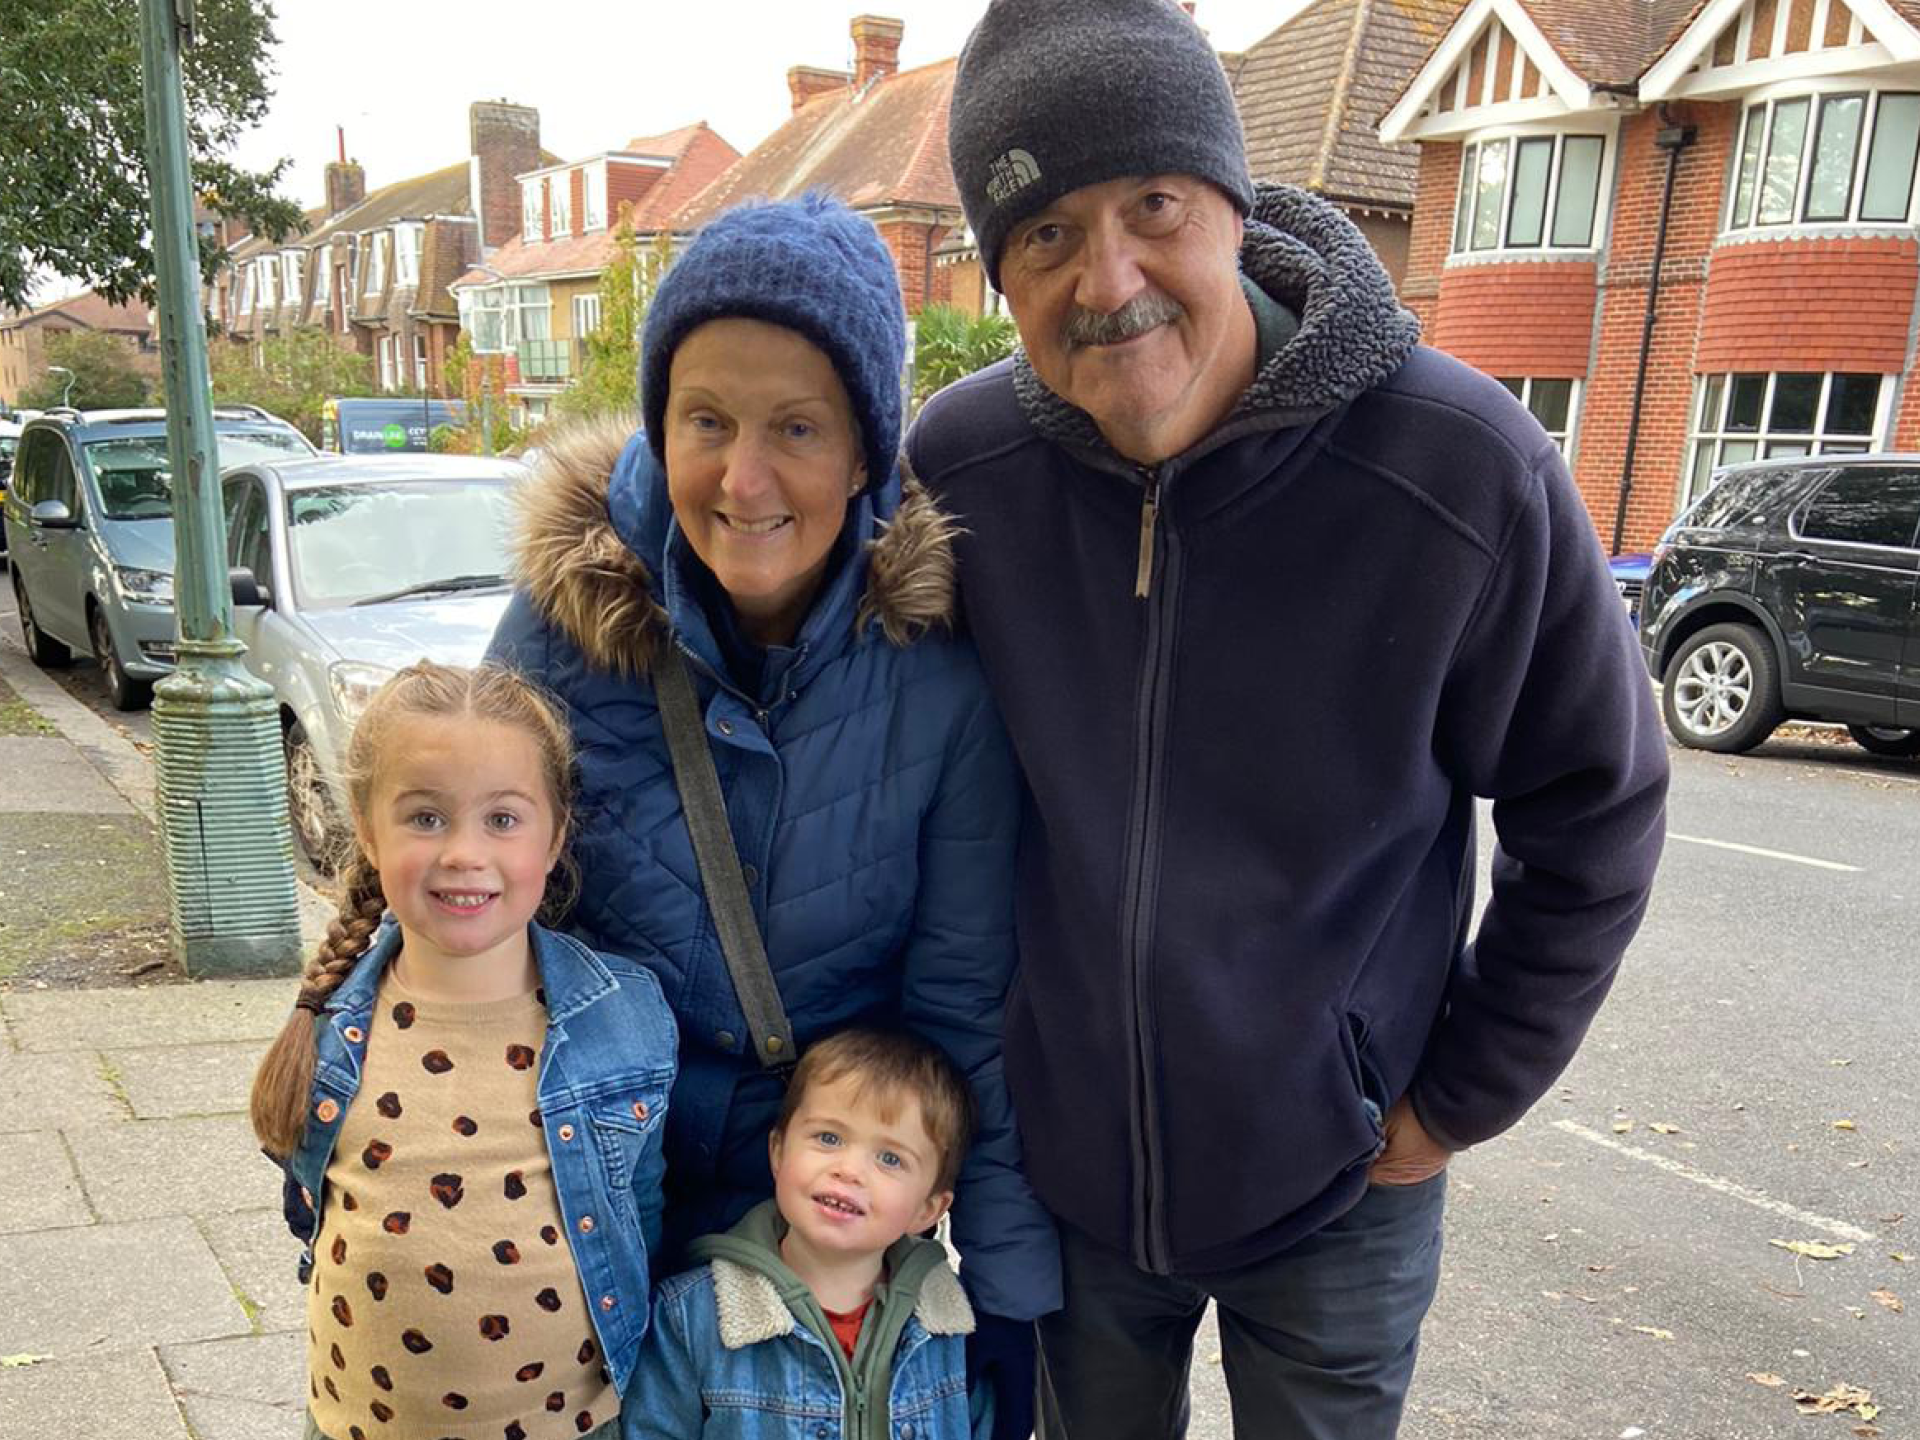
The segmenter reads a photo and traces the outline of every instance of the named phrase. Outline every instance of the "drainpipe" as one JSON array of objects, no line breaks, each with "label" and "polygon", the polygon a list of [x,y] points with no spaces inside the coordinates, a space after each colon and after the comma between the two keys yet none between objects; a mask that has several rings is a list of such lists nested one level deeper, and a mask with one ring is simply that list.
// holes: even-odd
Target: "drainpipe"
[{"label": "drainpipe", "polygon": [[1629,425],[1610,550],[1612,556],[1620,553],[1629,499],[1648,370],[1671,208],[1681,152],[1696,140],[1696,127],[1672,123],[1667,105],[1658,108],[1663,127],[1655,133],[1655,148],[1666,151],[1667,163],[1648,286],[1642,334],[1632,396]]}]

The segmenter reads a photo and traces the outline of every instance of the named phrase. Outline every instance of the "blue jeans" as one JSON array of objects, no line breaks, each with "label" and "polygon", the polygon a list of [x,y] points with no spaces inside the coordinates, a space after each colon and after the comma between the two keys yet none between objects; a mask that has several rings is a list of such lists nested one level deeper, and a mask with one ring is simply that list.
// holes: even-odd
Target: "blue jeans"
[{"label": "blue jeans", "polygon": [[1420,1326],[1434,1296],[1439,1272],[1446,1173],[1406,1187],[1371,1186],[1352,1210],[1270,1259],[1228,1273],[1167,1278],[1138,1270],[1127,1255],[1062,1226],[1066,1306],[1039,1321],[1041,1364],[1038,1434],[1045,1440],[1175,1440],[1186,1433],[1191,1342],[1209,1299],[1215,1302],[1236,1440],[1393,1440],[1415,1364]]}]

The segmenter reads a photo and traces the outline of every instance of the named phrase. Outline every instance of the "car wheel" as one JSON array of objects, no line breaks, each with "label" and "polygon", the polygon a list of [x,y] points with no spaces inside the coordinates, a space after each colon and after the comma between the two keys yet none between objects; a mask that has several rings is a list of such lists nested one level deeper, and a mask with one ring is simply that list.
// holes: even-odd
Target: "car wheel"
[{"label": "car wheel", "polygon": [[37,626],[25,587],[17,568],[12,568],[12,584],[24,646],[35,663],[44,668],[56,668],[66,666],[72,658],[68,647],[44,634]]},{"label": "car wheel", "polygon": [[1848,725],[1848,732],[1852,739],[1863,748],[1876,755],[1903,758],[1920,756],[1920,730],[1881,726]]},{"label": "car wheel", "polygon": [[1731,623],[1710,626],[1689,638],[1674,655],[1664,674],[1662,703],[1665,720],[1673,737],[1685,746],[1723,753],[1737,753],[1753,749],[1770,735],[1783,716],[1774,658],[1767,637],[1751,626]]},{"label": "car wheel", "polygon": [[114,708],[123,712],[144,709],[151,701],[151,686],[146,682],[132,678],[127,674],[115,648],[104,612],[97,606],[90,606],[89,629],[94,655]]},{"label": "car wheel", "polygon": [[333,798],[312,745],[302,726],[296,722],[289,727],[284,738],[289,818],[295,838],[311,864],[323,875],[333,875],[343,847],[345,831],[335,816]]}]

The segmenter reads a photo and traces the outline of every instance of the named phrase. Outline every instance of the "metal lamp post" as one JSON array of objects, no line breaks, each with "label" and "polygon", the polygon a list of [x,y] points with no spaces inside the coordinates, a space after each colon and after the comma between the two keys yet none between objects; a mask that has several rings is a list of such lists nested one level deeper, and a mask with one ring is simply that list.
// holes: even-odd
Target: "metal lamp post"
[{"label": "metal lamp post", "polygon": [[70,401],[71,391],[77,377],[70,368],[58,365],[48,364],[45,369],[50,373],[60,373],[68,377],[63,389],[62,408],[70,408]]},{"label": "metal lamp post", "polygon": [[271,690],[239,666],[244,647],[233,634],[230,589],[200,291],[180,53],[193,39],[194,0],[141,0],[147,144],[176,551],[177,669],[155,687],[156,783],[163,817],[174,949],[190,974],[291,973],[300,965],[300,933],[278,718]]}]

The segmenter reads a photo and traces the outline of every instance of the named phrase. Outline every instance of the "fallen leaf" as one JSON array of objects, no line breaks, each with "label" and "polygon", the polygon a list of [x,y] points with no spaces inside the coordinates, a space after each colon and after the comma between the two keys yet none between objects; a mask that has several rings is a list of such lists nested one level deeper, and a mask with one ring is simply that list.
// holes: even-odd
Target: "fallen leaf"
[{"label": "fallen leaf", "polygon": [[1849,1058],[1836,1058],[1829,1061],[1830,1066],[1837,1068],[1843,1068],[1849,1066],[1854,1062]]},{"label": "fallen leaf", "polygon": [[1769,1241],[1770,1245],[1810,1259],[1823,1260],[1832,1260],[1851,1255],[1856,1247],[1851,1242],[1836,1245],[1819,1242],[1796,1240],[1791,1241],[1774,1238]]},{"label": "fallen leaf", "polygon": [[1658,1340],[1674,1340],[1674,1332],[1664,1328],[1641,1325],[1632,1327],[1635,1332],[1647,1335]]},{"label": "fallen leaf", "polygon": [[1854,1131],[1858,1128],[1855,1122],[1850,1119],[1840,1119],[1833,1122],[1833,1129],[1844,1131]]},{"label": "fallen leaf", "polygon": [[1844,1308],[1851,1317],[1857,1320],[1864,1320],[1867,1312],[1861,1307],[1848,1306]]},{"label": "fallen leaf", "polygon": [[1634,1124],[1629,1120],[1622,1119],[1614,1121],[1611,1128],[1614,1134],[1626,1134],[1631,1132]]},{"label": "fallen leaf", "polygon": [[1806,1390],[1793,1390],[1792,1397],[1802,1414],[1826,1414],[1852,1412],[1864,1421],[1870,1421],[1879,1413],[1868,1390],[1842,1383],[1834,1386],[1822,1396]]},{"label": "fallen leaf", "polygon": [[1650,1122],[1647,1128],[1658,1134],[1669,1135],[1680,1133],[1680,1127],[1666,1122]]},{"label": "fallen leaf", "polygon": [[1915,1256],[1908,1252],[1897,1252],[1890,1252],[1890,1258],[1897,1263],[1911,1263]]},{"label": "fallen leaf", "polygon": [[17,1353],[8,1355],[0,1355],[0,1368],[22,1368],[53,1359],[51,1355],[27,1353]]},{"label": "fallen leaf", "polygon": [[1852,1434],[1865,1440],[1872,1440],[1883,1435],[1883,1431],[1879,1427],[1869,1424],[1863,1424],[1853,1428]]},{"label": "fallen leaf", "polygon": [[1781,1376],[1770,1372],[1749,1372],[1746,1377],[1757,1384],[1771,1388],[1778,1388],[1784,1386],[1786,1382]]},{"label": "fallen leaf", "polygon": [[1872,1298],[1882,1306],[1896,1314],[1903,1313],[1904,1309],[1904,1302],[1893,1292],[1889,1289],[1881,1288],[1870,1292]]}]

